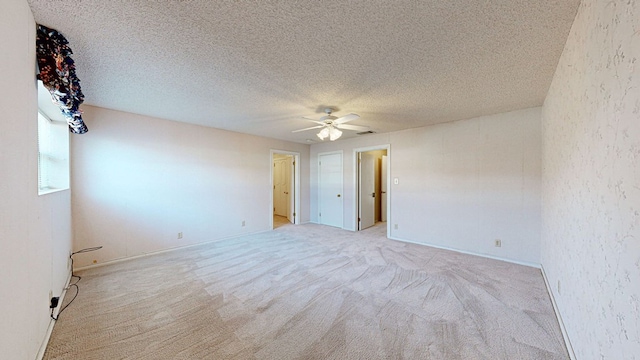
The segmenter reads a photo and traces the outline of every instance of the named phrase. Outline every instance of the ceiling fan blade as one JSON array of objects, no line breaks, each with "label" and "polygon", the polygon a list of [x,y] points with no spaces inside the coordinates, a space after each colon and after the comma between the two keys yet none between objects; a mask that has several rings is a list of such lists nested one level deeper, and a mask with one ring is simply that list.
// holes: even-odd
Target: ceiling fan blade
[{"label": "ceiling fan blade", "polygon": [[369,127],[367,126],[363,126],[344,124],[339,124],[337,127],[340,129],[352,130],[359,131],[365,131],[369,129]]},{"label": "ceiling fan blade", "polygon": [[315,119],[307,117],[303,117],[303,119],[316,123],[322,125],[326,124],[325,123],[317,119]]},{"label": "ceiling fan blade", "polygon": [[324,127],[324,125],[317,125],[319,126],[315,126],[302,129],[292,131],[292,133],[295,133],[309,130],[316,129]]},{"label": "ceiling fan blade", "polygon": [[361,118],[360,117],[360,116],[356,114],[351,113],[351,114],[346,115],[339,118],[335,120],[334,121],[335,124],[341,124]]}]

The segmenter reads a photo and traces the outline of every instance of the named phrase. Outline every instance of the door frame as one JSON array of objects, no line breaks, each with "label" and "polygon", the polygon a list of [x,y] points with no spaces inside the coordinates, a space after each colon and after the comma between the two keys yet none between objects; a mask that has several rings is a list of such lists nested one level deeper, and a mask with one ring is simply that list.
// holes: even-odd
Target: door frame
[{"label": "door frame", "polygon": [[387,187],[386,191],[387,197],[387,238],[389,238],[391,233],[391,220],[392,216],[391,211],[391,181],[391,149],[390,144],[383,144],[379,145],[358,148],[354,148],[352,157],[353,165],[353,191],[354,195],[353,202],[354,215],[352,224],[354,231],[359,231],[358,223],[359,207],[359,193],[358,189],[359,185],[359,179],[358,153],[377,150],[387,150]]},{"label": "door frame", "polygon": [[[337,150],[335,151],[321,152],[317,154],[317,161],[316,165],[317,167],[318,184],[317,201],[317,211],[319,214],[321,207],[320,189],[321,181],[321,177],[320,160],[321,156],[328,155],[339,154],[341,157],[341,170],[342,186],[341,190],[342,204],[342,219],[340,228],[344,229],[344,202],[345,194],[344,190],[345,186],[344,181],[344,150]],[[318,216],[317,221],[318,224],[322,224],[320,216],[319,218]]]},{"label": "door frame", "polygon": [[269,166],[270,172],[269,184],[270,204],[268,213],[269,219],[270,229],[273,229],[273,210],[274,206],[273,199],[273,190],[274,185],[273,180],[274,154],[292,155],[294,160],[294,182],[293,186],[294,190],[294,210],[295,214],[294,219],[294,225],[300,224],[300,153],[298,152],[288,151],[284,150],[270,149],[270,162]]}]

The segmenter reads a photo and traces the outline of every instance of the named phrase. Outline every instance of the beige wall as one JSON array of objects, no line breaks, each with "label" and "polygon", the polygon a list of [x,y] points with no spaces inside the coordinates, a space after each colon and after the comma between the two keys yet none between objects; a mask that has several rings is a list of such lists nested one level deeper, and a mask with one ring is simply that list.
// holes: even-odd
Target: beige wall
[{"label": "beige wall", "polygon": [[5,115],[0,122],[0,166],[2,170],[0,185],[0,261],[2,268],[0,275],[0,298],[2,302],[3,315],[0,324],[0,357],[4,359],[35,359],[45,337],[50,321],[49,315],[50,291],[55,296],[60,296],[68,278],[68,258],[71,248],[70,191],[63,191],[38,197],[37,173],[37,91],[35,77],[35,24],[27,2],[23,0],[3,1],[0,14],[1,53],[0,63],[3,70],[2,81],[6,90],[0,98],[0,105]]},{"label": "beige wall", "polygon": [[[389,220],[392,238],[459,250],[534,265],[539,265],[540,223],[540,141],[541,131],[540,124],[541,108],[534,108],[391,133],[371,135],[351,139],[315,144],[311,146],[311,221],[317,221],[317,154],[341,149],[344,153],[344,228],[355,230],[356,209],[354,149],[390,144],[389,169],[392,178],[399,178],[398,186],[391,182],[389,195],[390,207]],[[494,247],[494,239],[502,239],[502,248]]]},{"label": "beige wall", "polygon": [[[72,138],[72,195],[75,244],[76,248],[104,245],[103,250],[78,256],[76,264],[82,266],[130,257],[166,249],[269,230],[272,217],[271,149],[300,152],[301,192],[300,196],[301,222],[309,222],[309,146],[132,114],[88,106],[84,106],[84,117],[91,131],[83,136]],[[183,232],[183,239],[178,239],[178,232]],[[243,219],[247,226],[241,226]]]},{"label": "beige wall", "polygon": [[640,359],[640,1],[583,0],[566,44],[543,108],[543,215],[541,260],[578,359]]}]

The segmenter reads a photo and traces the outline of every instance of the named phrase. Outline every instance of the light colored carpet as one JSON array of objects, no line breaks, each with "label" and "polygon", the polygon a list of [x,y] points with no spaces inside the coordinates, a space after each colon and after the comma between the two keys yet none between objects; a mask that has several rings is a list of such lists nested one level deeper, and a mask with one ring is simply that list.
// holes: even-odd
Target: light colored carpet
[{"label": "light colored carpet", "polygon": [[266,233],[213,243],[83,271],[79,297],[61,316],[55,327],[44,359],[492,359],[569,359],[540,271],[533,268],[386,239],[384,224],[357,233],[313,224],[283,227]]}]

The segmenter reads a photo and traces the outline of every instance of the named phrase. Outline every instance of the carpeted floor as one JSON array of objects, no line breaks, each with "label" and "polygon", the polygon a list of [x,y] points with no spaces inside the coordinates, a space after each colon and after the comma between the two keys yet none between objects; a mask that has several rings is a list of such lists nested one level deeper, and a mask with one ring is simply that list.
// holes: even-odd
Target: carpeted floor
[{"label": "carpeted floor", "polygon": [[313,224],[283,227],[266,233],[213,243],[87,270],[81,273],[80,295],[62,315],[55,326],[44,359],[462,359],[568,359],[560,331],[539,269],[386,239],[384,224],[357,233]]}]

